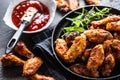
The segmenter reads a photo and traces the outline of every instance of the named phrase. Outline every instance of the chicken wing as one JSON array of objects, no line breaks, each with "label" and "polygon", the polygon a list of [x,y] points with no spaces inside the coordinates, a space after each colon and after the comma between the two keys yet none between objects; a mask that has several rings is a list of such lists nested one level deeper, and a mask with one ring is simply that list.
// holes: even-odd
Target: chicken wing
[{"label": "chicken wing", "polygon": [[8,67],[19,66],[23,66],[25,62],[25,61],[22,60],[16,56],[11,53],[7,54],[2,55],[1,60],[3,68],[4,67]]},{"label": "chicken wing", "polygon": [[80,35],[82,36],[77,36],[73,42],[73,43],[69,49],[67,47],[67,42],[66,44],[65,40],[61,39],[57,39],[55,43],[56,43],[56,48],[55,49],[58,55],[66,62],[72,62],[79,56],[80,56],[85,49],[86,47],[86,36],[83,34]]},{"label": "chicken wing", "polygon": [[42,64],[43,62],[40,58],[36,57],[33,57],[35,58],[28,59],[25,63],[23,67],[23,72],[22,76],[27,77],[34,75],[39,68]]},{"label": "chicken wing", "polygon": [[70,10],[72,10],[72,11],[78,8],[79,7],[79,3],[78,0],[68,0],[68,2]]},{"label": "chicken wing", "polygon": [[70,69],[72,71],[80,75],[91,77],[99,77],[99,75],[97,71],[95,72],[94,73],[87,69],[86,65],[82,64],[75,64],[71,66]]},{"label": "chicken wing", "polygon": [[60,11],[67,12],[69,11],[69,5],[64,1],[66,0],[56,0],[57,7]]},{"label": "chicken wing", "polygon": [[115,66],[115,59],[113,55],[114,54],[109,53],[105,58],[105,59],[103,63],[103,65],[101,71],[102,75],[106,77],[111,75],[111,73]]},{"label": "chicken wing", "polygon": [[82,60],[85,61],[87,61],[90,55],[91,49],[86,49],[83,54],[82,56]]},{"label": "chicken wing", "polygon": [[68,55],[66,53],[68,49],[66,41],[63,39],[58,39],[54,42],[56,43],[55,49],[57,53],[57,55],[63,59],[64,60],[65,59],[65,55]]},{"label": "chicken wing", "polygon": [[99,66],[101,66],[104,60],[104,52],[103,45],[101,44],[97,45],[91,50],[90,56],[87,63],[87,68],[93,72],[96,72],[97,71]]},{"label": "chicken wing", "polygon": [[91,42],[98,43],[102,43],[106,40],[111,39],[113,39],[113,37],[111,33],[105,30],[101,29],[96,29],[92,30],[86,30],[84,33],[89,41]]},{"label": "chicken wing", "polygon": [[97,5],[100,3],[99,0],[85,0],[88,4]]},{"label": "chicken wing", "polygon": [[114,40],[106,40],[105,42],[104,40],[103,46],[106,53],[111,52],[112,52],[111,45],[113,41]]},{"label": "chicken wing", "polygon": [[32,80],[56,80],[52,77],[48,77],[43,75],[34,74],[36,75],[34,75],[29,79]]},{"label": "chicken wing", "polygon": [[85,50],[86,46],[86,36],[83,34],[79,35],[81,36],[77,36],[73,42],[73,43],[69,49],[68,50],[64,58],[65,61],[68,62],[74,62],[77,57],[81,56],[83,51]]},{"label": "chicken wing", "polygon": [[65,41],[66,41],[68,45],[72,44],[74,39],[75,39],[75,37],[79,36],[81,33],[78,31],[74,32],[72,32],[66,36]]},{"label": "chicken wing", "polygon": [[110,22],[106,24],[106,30],[111,31],[120,31],[120,21],[116,21],[118,22]]},{"label": "chicken wing", "polygon": [[91,24],[95,27],[101,25],[105,25],[109,22],[118,21],[120,20],[120,16],[116,15],[113,15],[109,16],[105,18],[98,21],[92,21]]},{"label": "chicken wing", "polygon": [[18,54],[28,58],[30,58],[34,57],[34,55],[26,46],[22,41],[19,41],[16,45],[14,51],[15,49],[16,54],[17,52]]}]

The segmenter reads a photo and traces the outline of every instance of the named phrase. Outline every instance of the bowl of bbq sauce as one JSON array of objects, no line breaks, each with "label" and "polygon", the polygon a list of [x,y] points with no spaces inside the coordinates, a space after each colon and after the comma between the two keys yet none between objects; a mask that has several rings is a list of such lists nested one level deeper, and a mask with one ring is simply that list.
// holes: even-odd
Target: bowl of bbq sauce
[{"label": "bowl of bbq sauce", "polygon": [[27,26],[23,32],[26,33],[34,33],[39,32],[47,28],[51,23],[53,21],[56,9],[56,7],[55,0],[15,0],[11,1],[11,2],[3,19],[7,25],[15,30],[17,30],[20,26],[21,19],[23,15],[24,15],[26,10],[30,7],[33,7],[37,9],[38,11],[33,18],[28,27]]}]

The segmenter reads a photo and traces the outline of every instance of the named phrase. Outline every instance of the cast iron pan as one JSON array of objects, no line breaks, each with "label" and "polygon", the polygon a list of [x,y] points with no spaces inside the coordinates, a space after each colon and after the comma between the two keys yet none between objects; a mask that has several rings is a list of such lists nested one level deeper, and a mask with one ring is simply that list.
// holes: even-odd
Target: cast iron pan
[{"label": "cast iron pan", "polygon": [[[69,17],[70,18],[74,17],[77,15],[73,12],[77,11],[81,11],[82,8],[80,8],[76,10],[68,13],[63,17],[55,28],[54,28],[52,36],[52,41],[51,39],[52,43],[52,46],[53,54],[55,58],[61,66],[69,72],[73,74],[73,76],[77,76],[81,78],[90,79],[95,79],[97,78],[86,77],[78,74],[77,74],[73,72],[69,69],[70,65],[61,60],[57,55],[55,49],[55,41],[57,38],[61,38],[60,37],[63,33],[62,29],[64,28],[62,27],[69,26],[70,25],[70,21],[66,20],[65,18]],[[120,69],[120,64],[118,63],[116,63],[116,66],[112,73],[110,77],[103,77],[101,76],[98,78],[97,79],[103,79],[101,80],[106,79],[111,79],[118,78],[120,75],[120,71],[119,67]],[[120,10],[110,7],[106,6],[95,6],[98,7],[100,9],[107,7],[112,9],[110,12],[110,13],[115,14],[116,14],[120,15]],[[90,10],[93,6],[86,6],[85,8],[86,10]]]}]

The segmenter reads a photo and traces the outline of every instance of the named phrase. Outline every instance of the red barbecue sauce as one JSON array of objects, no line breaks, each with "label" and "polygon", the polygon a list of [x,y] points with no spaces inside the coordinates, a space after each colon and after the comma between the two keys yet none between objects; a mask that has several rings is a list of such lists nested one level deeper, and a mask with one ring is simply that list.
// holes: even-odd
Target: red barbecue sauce
[{"label": "red barbecue sauce", "polygon": [[48,7],[47,7],[43,4],[41,2],[37,1],[33,0],[35,1],[31,0],[26,0],[28,1],[24,1],[20,3],[13,9],[12,16],[12,20],[15,26],[19,28],[20,24],[20,20],[23,15],[24,15],[24,13],[28,8],[29,7],[34,7],[39,10],[38,11],[38,12],[33,19],[29,26],[25,28],[25,31],[34,31],[39,29],[46,25],[49,20],[50,16],[49,10]]}]

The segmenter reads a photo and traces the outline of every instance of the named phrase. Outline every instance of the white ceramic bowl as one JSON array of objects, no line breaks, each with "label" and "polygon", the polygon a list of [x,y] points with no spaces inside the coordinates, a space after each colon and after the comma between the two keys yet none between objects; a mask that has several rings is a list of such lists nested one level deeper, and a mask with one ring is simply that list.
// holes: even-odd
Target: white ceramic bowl
[{"label": "white ceramic bowl", "polygon": [[[50,14],[50,18],[47,24],[40,29],[33,31],[23,31],[23,33],[34,33],[39,32],[47,28],[48,26],[49,28],[49,26],[53,20],[55,15],[56,9],[56,7],[55,0],[37,0],[39,1],[48,7]],[[12,0],[11,3],[10,3],[5,15],[3,19],[6,25],[7,25],[13,29],[16,30],[18,30],[18,28],[13,24],[11,16],[12,14],[12,12],[15,6],[19,4],[21,2],[26,0]]]}]

